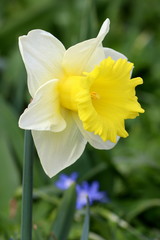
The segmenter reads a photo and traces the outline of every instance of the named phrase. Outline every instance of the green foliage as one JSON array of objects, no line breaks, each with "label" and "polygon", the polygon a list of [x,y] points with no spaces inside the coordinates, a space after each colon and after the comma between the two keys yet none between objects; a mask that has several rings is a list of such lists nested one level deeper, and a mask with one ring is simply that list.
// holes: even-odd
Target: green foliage
[{"label": "green foliage", "polygon": [[89,232],[89,230],[90,216],[89,203],[89,199],[87,199],[87,204],[86,209],[85,218],[83,226],[82,237],[81,235],[81,240],[88,240]]},{"label": "green foliage", "polygon": [[[160,116],[159,112],[160,100],[160,60],[159,56],[160,48],[160,26],[159,22],[160,10],[159,0],[136,0],[132,1],[122,0],[111,1],[107,0],[65,0],[61,2],[54,0],[9,0],[1,0],[0,5],[0,108],[1,113],[0,122],[0,191],[1,195],[0,206],[0,239],[5,240],[11,237],[15,240],[20,239],[21,193],[22,164],[23,152],[23,131],[18,128],[18,118],[30,100],[26,84],[26,73],[19,53],[17,40],[18,36],[26,34],[30,29],[39,28],[49,31],[62,41],[66,47],[91,37],[95,37],[103,21],[109,16],[111,23],[111,29],[102,45],[112,48],[125,54],[132,63],[136,64],[132,75],[141,77],[145,80],[143,85],[136,88],[140,103],[147,112],[136,119],[126,121],[126,127],[130,135],[127,139],[121,139],[115,148],[109,151],[100,151],[88,146],[81,159],[63,172],[68,173],[75,171],[79,172],[79,183],[83,180],[91,181],[98,180],[102,191],[107,191],[110,199],[109,204],[94,204],[91,209],[89,240],[158,240],[160,235],[160,153],[159,149],[160,143]],[[62,221],[67,218],[69,225],[73,219],[67,240],[77,240],[81,238],[84,218],[84,210],[72,211],[71,216],[65,209],[64,200],[68,193],[63,194],[55,188],[54,183],[57,177],[50,179],[43,172],[36,154],[35,153],[34,170],[33,227],[33,240],[49,239],[52,226],[57,226],[55,232],[66,224]],[[69,200],[66,204],[66,210],[71,209]]]},{"label": "green foliage", "polygon": [[61,203],[58,209],[58,214],[57,212],[56,218],[54,222],[52,234],[50,238],[49,239],[51,240],[57,238],[55,239],[63,240],[67,239],[73,219],[75,210],[76,198],[75,185],[73,184],[65,193]]}]

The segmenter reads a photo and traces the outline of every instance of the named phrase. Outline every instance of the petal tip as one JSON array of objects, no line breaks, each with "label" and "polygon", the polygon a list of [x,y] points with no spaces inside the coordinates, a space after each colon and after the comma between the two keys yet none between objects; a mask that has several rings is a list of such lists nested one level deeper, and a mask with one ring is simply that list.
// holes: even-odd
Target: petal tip
[{"label": "petal tip", "polygon": [[54,177],[56,174],[51,173],[53,172],[47,171],[47,170],[43,168],[47,176],[50,178]]},{"label": "petal tip", "polygon": [[108,17],[103,23],[98,34],[98,37],[101,37],[102,39],[103,40],[106,34],[109,32],[110,22],[110,21]]},{"label": "petal tip", "polygon": [[23,119],[22,121],[23,116],[22,118],[23,114],[19,117],[18,124],[19,128],[24,129],[25,129],[23,125]]}]

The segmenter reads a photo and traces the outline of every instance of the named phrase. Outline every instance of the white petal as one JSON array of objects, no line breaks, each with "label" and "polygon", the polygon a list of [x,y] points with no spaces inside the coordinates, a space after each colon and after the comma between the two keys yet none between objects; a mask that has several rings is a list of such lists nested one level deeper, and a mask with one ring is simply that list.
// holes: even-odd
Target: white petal
[{"label": "white petal", "polygon": [[69,48],[65,53],[63,61],[63,65],[67,73],[73,75],[80,75],[85,71],[91,71],[94,67],[94,66],[98,64],[105,58],[104,51],[102,46],[102,42],[106,34],[108,33],[109,29],[109,19],[106,19],[106,20],[103,24],[97,37],[80,43],[75,45],[74,46]]},{"label": "white petal", "polygon": [[79,128],[84,137],[90,144],[91,145],[95,148],[98,149],[103,149],[108,150],[112,148],[116,145],[120,137],[118,135],[117,138],[117,142],[115,143],[112,142],[108,140],[107,141],[103,141],[100,137],[99,135],[95,135],[94,133],[89,132],[84,129],[81,121],[77,115],[78,114],[73,114],[73,116],[77,124],[77,125]]},{"label": "white petal", "polygon": [[120,53],[117,51],[110,48],[104,48],[105,56],[105,58],[111,57],[113,60],[117,60],[121,58],[123,59],[127,59],[127,57],[121,53]]},{"label": "white petal", "polygon": [[19,46],[22,57],[27,71],[28,77],[28,84],[29,92],[33,98],[34,94],[39,87],[47,81],[53,79],[58,78],[62,74],[61,63],[65,50],[64,46],[62,44],[59,40],[49,33],[45,31],[41,30],[32,30],[25,36],[21,36],[19,39]]},{"label": "white petal", "polygon": [[107,18],[103,23],[97,37],[102,39],[101,40],[102,42],[104,38],[109,31],[110,20]]},{"label": "white petal", "polygon": [[57,131],[62,131],[66,126],[66,124],[60,112],[60,105],[58,95],[58,91],[57,86],[58,82],[59,81],[54,79],[49,81],[40,87],[36,93],[32,101],[28,106],[28,107],[21,116],[19,122],[19,126],[24,129],[37,130],[45,130],[59,132]]},{"label": "white petal", "polygon": [[86,143],[86,141],[79,130],[76,124],[72,118],[70,113],[68,110],[68,114],[66,111],[65,117],[66,123],[67,121],[67,126],[64,131],[57,133],[41,131],[32,131],[32,133],[36,148],[42,165],[44,169],[44,170],[49,177],[52,177],[65,168],[72,164],[80,157],[84,150]]}]

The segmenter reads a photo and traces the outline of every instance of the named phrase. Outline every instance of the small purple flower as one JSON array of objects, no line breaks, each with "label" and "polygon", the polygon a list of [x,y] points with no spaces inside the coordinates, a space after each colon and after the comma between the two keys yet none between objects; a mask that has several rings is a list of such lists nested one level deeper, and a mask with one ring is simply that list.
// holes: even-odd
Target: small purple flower
[{"label": "small purple flower", "polygon": [[[87,197],[88,197],[90,205],[92,205],[94,201],[103,202],[108,202],[109,200],[106,193],[107,192],[99,191],[99,183],[96,181],[95,181],[90,184],[88,182],[84,181],[81,185],[76,185],[77,199],[76,204],[76,208],[79,209],[83,208],[87,203]],[[78,173],[74,172],[69,176],[65,175],[67,174],[62,174],[60,175],[58,180],[55,183],[56,187],[62,190],[65,190],[69,188],[72,183],[76,182],[77,176],[78,178]]]},{"label": "small purple flower", "polygon": [[76,208],[79,209],[80,209],[87,204],[87,195],[89,200],[90,205],[92,205],[94,201],[104,202],[108,202],[109,200],[106,194],[106,192],[99,191],[99,184],[96,180],[89,185],[87,182],[84,182],[80,185],[78,185],[76,186],[77,196]]},{"label": "small purple flower", "polygon": [[62,174],[58,177],[60,178],[55,182],[56,187],[62,190],[65,190],[69,188],[71,184],[75,182],[78,176],[78,173],[74,172],[69,176],[65,175],[66,174]]}]

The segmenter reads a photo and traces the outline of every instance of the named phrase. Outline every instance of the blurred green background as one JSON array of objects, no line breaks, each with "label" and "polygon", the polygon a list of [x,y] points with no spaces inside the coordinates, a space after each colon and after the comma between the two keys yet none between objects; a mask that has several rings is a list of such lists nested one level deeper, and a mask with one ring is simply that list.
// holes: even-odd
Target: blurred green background
[{"label": "blurred green background", "polygon": [[[114,49],[126,55],[131,62],[135,63],[134,76],[141,76],[144,80],[144,84],[137,87],[137,94],[142,107],[147,111],[136,119],[126,121],[126,127],[130,135],[127,139],[121,139],[115,148],[109,151],[101,151],[94,149],[88,145],[83,155],[74,165],[62,172],[69,173],[79,171],[80,180],[94,181],[98,179],[102,191],[107,191],[111,202],[107,204],[95,204],[91,208],[90,240],[160,240],[160,117],[160,10],[160,0],[115,0],[111,1],[107,0],[66,0],[62,1],[52,0],[0,0],[0,6],[0,137],[0,240],[5,240],[10,238],[19,239],[21,208],[21,187],[23,152],[23,132],[17,125],[18,119],[29,101],[29,96],[26,83],[26,72],[18,48],[18,36],[26,34],[30,30],[39,28],[50,32],[63,42],[66,48],[80,41],[96,36],[103,21],[109,16],[111,23],[111,29],[104,41],[103,45]],[[64,196],[54,187],[54,182],[57,177],[50,179],[45,175],[35,153],[34,170],[34,189],[33,220],[34,226],[33,239],[48,239],[60,203]],[[83,211],[76,211],[70,233],[67,239],[72,240],[80,239],[83,221]]]}]

